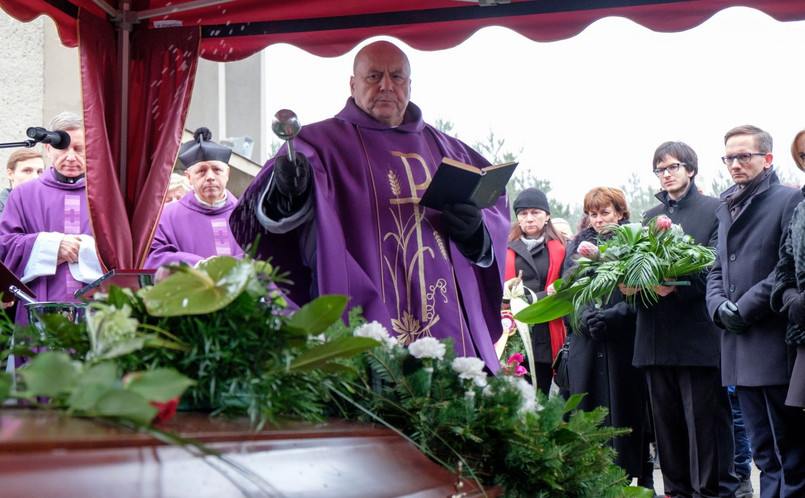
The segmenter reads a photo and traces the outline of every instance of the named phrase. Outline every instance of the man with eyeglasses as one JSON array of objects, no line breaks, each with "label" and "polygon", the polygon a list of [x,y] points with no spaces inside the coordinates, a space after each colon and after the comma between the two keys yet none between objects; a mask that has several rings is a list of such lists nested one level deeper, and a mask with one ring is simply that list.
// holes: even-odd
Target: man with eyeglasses
[{"label": "man with eyeglasses", "polygon": [[[658,285],[655,290],[661,296],[656,304],[647,307],[637,298],[637,321],[633,365],[644,371],[648,388],[664,485],[664,494],[668,496],[698,496],[702,497],[733,496],[738,487],[738,480],[733,471],[732,419],[726,389],[722,387],[719,366],[719,332],[709,318],[705,300],[706,274],[683,277],[688,283],[682,286]],[[661,144],[655,151],[652,164],[662,189],[656,196],[660,203],[645,213],[643,223],[660,215],[666,215],[697,243],[714,247],[716,243],[718,223],[715,215],[719,199],[701,194],[694,183],[698,170],[697,152],[683,142],[669,141]]]},{"label": "man with eyeglasses", "polygon": [[708,277],[707,294],[708,311],[717,326],[721,327],[721,365],[723,386],[735,385],[756,465],[761,470],[760,497],[805,497],[805,417],[802,410],[784,405],[794,351],[785,344],[787,318],[771,310],[770,296],[781,238],[787,228],[794,209],[801,199],[799,190],[781,185],[772,165],[772,138],[769,133],[754,126],[746,125],[731,129],[725,136],[726,155],[722,159],[736,184],[721,194],[721,203],[716,212],[719,223],[716,261]]}]

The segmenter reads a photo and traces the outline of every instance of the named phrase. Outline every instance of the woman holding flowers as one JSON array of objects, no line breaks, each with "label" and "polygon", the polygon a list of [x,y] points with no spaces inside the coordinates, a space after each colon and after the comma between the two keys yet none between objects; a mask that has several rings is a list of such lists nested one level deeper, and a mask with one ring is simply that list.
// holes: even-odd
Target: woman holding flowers
[{"label": "woman holding flowers", "polygon": [[[633,429],[630,434],[613,440],[613,444],[618,454],[616,461],[631,477],[641,478],[647,413],[646,389],[642,374],[632,366],[635,331],[635,309],[626,302],[621,292],[613,292],[599,304],[586,306],[578,311],[578,318],[570,320],[569,363],[570,394],[587,393],[577,409],[589,411],[598,406],[606,407],[609,412],[604,423],[614,427],[627,427]],[[623,192],[616,188],[595,187],[585,195],[583,209],[589,216],[589,226],[581,231],[568,245],[565,258],[563,275],[568,276],[575,268],[575,260],[582,256],[593,259],[598,251],[597,246],[609,238],[612,227],[629,222],[630,215]]]},{"label": "woman holding flowers", "polygon": [[[513,204],[516,217],[510,232],[505,271],[505,280],[507,284],[520,275],[524,287],[533,291],[525,293],[525,297],[529,302],[543,298],[547,295],[547,288],[559,277],[565,254],[565,236],[551,223],[550,210],[546,195],[541,190],[534,188],[526,188],[518,195]],[[553,376],[551,365],[554,358],[565,340],[565,327],[562,319],[556,319],[546,323],[535,324],[531,326],[532,353],[536,371],[531,374],[539,390],[547,395],[550,389]]]}]

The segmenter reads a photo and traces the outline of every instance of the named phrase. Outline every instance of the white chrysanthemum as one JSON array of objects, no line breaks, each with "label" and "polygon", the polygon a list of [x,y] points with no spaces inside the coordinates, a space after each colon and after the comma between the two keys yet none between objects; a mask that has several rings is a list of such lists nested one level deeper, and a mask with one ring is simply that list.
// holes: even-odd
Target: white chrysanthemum
[{"label": "white chrysanthemum", "polygon": [[446,345],[432,337],[423,337],[411,343],[408,347],[410,354],[419,359],[433,359],[442,360],[446,351]]},{"label": "white chrysanthemum", "polygon": [[391,337],[386,327],[376,321],[371,322],[360,326],[354,330],[353,335],[357,337],[365,337],[373,339],[381,343],[387,349],[392,349],[396,344],[396,340]]},{"label": "white chrysanthemum", "polygon": [[451,365],[454,371],[455,371],[459,374],[459,378],[463,379],[472,380],[478,387],[485,387],[487,384],[487,373],[483,370],[484,366],[484,363],[482,359],[471,357],[458,357],[453,360]]},{"label": "white chrysanthemum", "polygon": [[509,381],[517,388],[521,395],[521,405],[519,410],[520,412],[537,411],[542,408],[537,403],[535,390],[533,386],[521,377],[506,376],[510,379]]}]

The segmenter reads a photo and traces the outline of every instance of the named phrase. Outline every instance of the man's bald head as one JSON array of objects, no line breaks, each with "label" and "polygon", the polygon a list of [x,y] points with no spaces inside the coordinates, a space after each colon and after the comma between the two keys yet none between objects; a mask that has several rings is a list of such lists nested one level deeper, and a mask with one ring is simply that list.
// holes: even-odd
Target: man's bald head
[{"label": "man's bald head", "polygon": [[405,53],[392,43],[379,40],[364,47],[356,54],[353,67],[353,75],[350,79],[351,94],[359,108],[380,122],[396,127],[401,123],[410,98],[411,85],[410,76],[410,63]]}]

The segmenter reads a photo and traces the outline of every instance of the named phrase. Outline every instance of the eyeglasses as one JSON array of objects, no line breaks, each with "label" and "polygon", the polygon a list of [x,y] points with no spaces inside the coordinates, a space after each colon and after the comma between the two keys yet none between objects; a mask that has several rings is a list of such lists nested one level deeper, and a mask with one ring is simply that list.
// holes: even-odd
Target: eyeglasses
[{"label": "eyeglasses", "polygon": [[686,163],[679,162],[670,164],[666,167],[662,168],[654,168],[653,173],[659,177],[663,176],[666,172],[673,173],[677,172],[681,166],[686,166]]},{"label": "eyeglasses", "polygon": [[762,152],[758,152],[756,153],[745,153],[734,155],[728,156],[724,156],[721,158],[723,163],[729,167],[737,158],[738,164],[746,164],[750,162],[753,156],[764,156],[768,153]]}]

